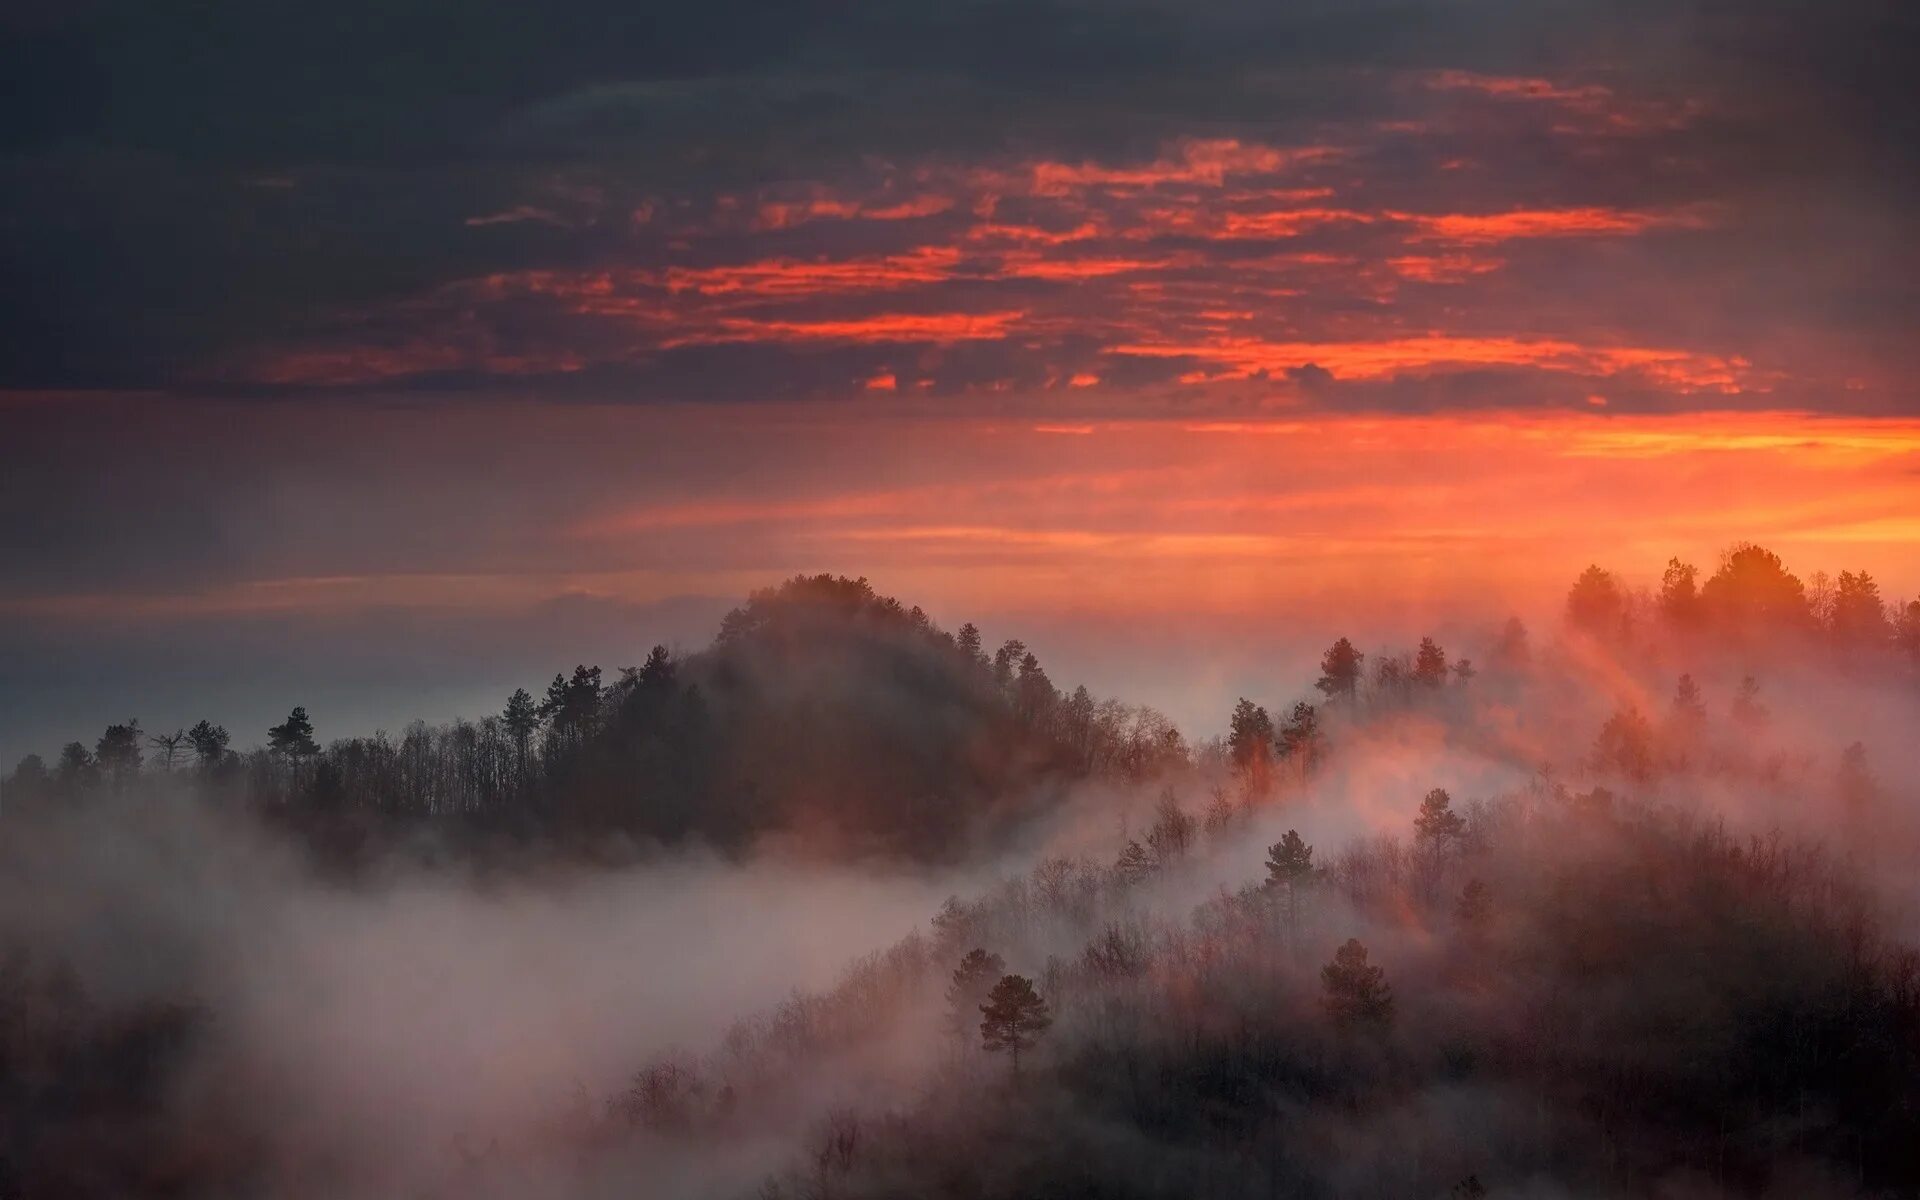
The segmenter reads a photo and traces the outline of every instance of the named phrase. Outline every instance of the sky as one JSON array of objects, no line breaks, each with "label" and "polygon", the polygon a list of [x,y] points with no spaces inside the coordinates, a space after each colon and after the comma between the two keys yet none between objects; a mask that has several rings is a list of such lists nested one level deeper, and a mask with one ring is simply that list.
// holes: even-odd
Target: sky
[{"label": "sky", "polygon": [[155,730],[213,717],[250,745],[295,702],[329,735],[484,712],[574,662],[635,663],[655,641],[696,649],[744,592],[801,570],[859,574],[944,621],[1027,638],[1060,677],[1158,705],[1207,733],[1239,689],[1295,690],[1309,648],[1347,632],[1473,631],[1508,610],[1544,618],[1590,560],[1644,583],[1675,553],[1707,565],[1733,540],[1761,540],[1801,572],[1870,569],[1892,599],[1920,595],[1920,237],[1920,15],[1899,2],[1358,0],[896,4],[861,0],[519,5],[508,0],[218,0],[186,8],[122,0],[0,5],[0,421],[0,760],[42,752],[133,715]]}]

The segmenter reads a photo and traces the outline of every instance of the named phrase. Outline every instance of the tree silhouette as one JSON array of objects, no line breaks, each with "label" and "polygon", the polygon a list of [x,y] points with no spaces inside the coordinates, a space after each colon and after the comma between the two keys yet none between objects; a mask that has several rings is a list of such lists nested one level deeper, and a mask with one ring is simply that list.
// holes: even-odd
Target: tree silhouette
[{"label": "tree silhouette", "polygon": [[1289,829],[1280,841],[1269,847],[1265,865],[1268,876],[1264,886],[1268,888],[1289,888],[1311,878],[1314,869],[1312,862],[1313,848],[1305,842],[1295,830]]},{"label": "tree silhouette", "polygon": [[1630,705],[1616,711],[1603,726],[1596,740],[1594,760],[1603,768],[1615,770],[1632,780],[1644,781],[1652,776],[1654,765],[1653,734],[1649,723],[1636,707]]},{"label": "tree silhouette", "polygon": [[1893,633],[1877,583],[1867,572],[1842,571],[1837,580],[1828,620],[1829,632],[1835,644],[1843,653],[1860,654],[1883,652]]},{"label": "tree silhouette", "polygon": [[1531,652],[1527,630],[1518,617],[1510,617],[1503,626],[1500,634],[1491,651],[1491,663],[1496,670],[1504,672],[1515,672],[1530,664]]},{"label": "tree silhouette", "polygon": [[1312,847],[1306,843],[1295,830],[1289,829],[1280,841],[1269,847],[1266,863],[1267,878],[1261,886],[1270,891],[1283,891],[1286,898],[1286,924],[1290,936],[1297,934],[1300,890],[1313,879]]},{"label": "tree silhouette", "polygon": [[1477,877],[1467,882],[1455,904],[1454,915],[1459,924],[1469,932],[1477,933],[1484,928],[1491,914],[1491,902],[1490,889]]},{"label": "tree silhouette", "polygon": [[1417,651],[1413,669],[1413,678],[1418,684],[1437,689],[1444,685],[1448,677],[1448,661],[1442,648],[1430,637],[1423,637]]},{"label": "tree silhouette", "polygon": [[1697,579],[1697,568],[1675,557],[1670,559],[1663,574],[1658,604],[1661,615],[1674,629],[1690,630],[1698,624],[1701,613]]},{"label": "tree silhouette", "polygon": [[1626,596],[1615,576],[1597,565],[1590,565],[1579,577],[1570,590],[1566,602],[1567,622],[1576,629],[1599,638],[1614,638],[1624,631]]},{"label": "tree silhouette", "polygon": [[1238,700],[1230,719],[1228,746],[1231,760],[1237,771],[1257,770],[1267,762],[1275,741],[1274,725],[1267,711],[1247,698],[1242,697]]},{"label": "tree silhouette", "polygon": [[975,947],[966,954],[953,972],[945,996],[949,1009],[949,1026],[956,1037],[964,1038],[975,1023],[982,1003],[1004,972],[1004,962],[1000,956]]},{"label": "tree silhouette", "polygon": [[1912,668],[1920,669],[1920,598],[1909,602],[1905,607],[1900,609],[1894,623],[1893,637],[1896,648]]},{"label": "tree silhouette", "polygon": [[1151,857],[1137,840],[1129,839],[1115,863],[1114,872],[1124,886],[1133,886],[1145,880],[1154,871],[1154,863]]},{"label": "tree silhouette", "polygon": [[1341,636],[1322,657],[1320,677],[1314,686],[1331,700],[1353,697],[1357,689],[1364,659],[1347,638]]},{"label": "tree silhouette", "polygon": [[1750,675],[1742,679],[1730,708],[1731,715],[1735,722],[1750,731],[1757,731],[1765,725],[1770,715],[1768,708],[1760,701],[1760,685],[1754,677]]},{"label": "tree silhouette", "polygon": [[144,754],[142,743],[142,732],[138,719],[131,719],[125,723],[109,725],[95,744],[94,761],[99,770],[116,790],[126,787],[138,774]]},{"label": "tree silhouette", "polygon": [[1324,1010],[1338,1028],[1348,1029],[1366,1026],[1385,1026],[1392,1018],[1392,994],[1381,967],[1368,965],[1368,949],[1356,938],[1349,938],[1336,952],[1332,961],[1322,968]]},{"label": "tree silhouette", "polygon": [[1443,851],[1463,838],[1466,830],[1466,821],[1451,809],[1450,796],[1444,789],[1434,788],[1423,799],[1414,823],[1417,846],[1433,851]]},{"label": "tree silhouette", "polygon": [[151,735],[147,738],[147,744],[155,750],[155,755],[164,771],[171,772],[188,742],[188,738],[185,732],[177,729],[173,734]]},{"label": "tree silhouette", "polygon": [[225,728],[202,719],[186,731],[201,769],[210,769],[220,764],[227,755],[230,736]]},{"label": "tree silhouette", "polygon": [[1809,625],[1811,615],[1803,583],[1789,572],[1776,554],[1745,542],[1728,550],[1717,572],[1701,587],[1701,605],[1709,620],[1719,629],[1737,636],[1756,637],[1780,630],[1803,629]]},{"label": "tree silhouette", "polygon": [[983,1048],[989,1052],[1010,1051],[1014,1073],[1018,1075],[1021,1052],[1035,1046],[1038,1036],[1052,1025],[1052,1017],[1046,1002],[1037,994],[1030,979],[1016,974],[1008,974],[992,988],[979,1010],[982,1014],[980,1025]]},{"label": "tree silhouette", "polygon": [[1323,747],[1323,740],[1315,707],[1305,701],[1296,703],[1277,738],[1281,756],[1300,764],[1302,770],[1311,770],[1318,763]]},{"label": "tree silhouette", "polygon": [[319,747],[314,738],[314,728],[304,707],[294,707],[285,722],[268,729],[269,746],[271,750],[296,762],[304,760],[318,753]]}]

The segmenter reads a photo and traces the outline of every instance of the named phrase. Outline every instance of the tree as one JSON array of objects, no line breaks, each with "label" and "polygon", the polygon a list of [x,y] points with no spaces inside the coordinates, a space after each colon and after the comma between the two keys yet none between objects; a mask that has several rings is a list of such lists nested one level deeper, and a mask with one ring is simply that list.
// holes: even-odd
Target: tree
[{"label": "tree", "polygon": [[1015,709],[1019,716],[1031,726],[1045,725],[1058,701],[1058,694],[1035,655],[1029,652],[1022,656],[1014,686]]},{"label": "tree", "polygon": [[1465,837],[1466,821],[1451,809],[1449,793],[1442,788],[1433,788],[1423,799],[1414,823],[1417,846],[1433,852],[1443,852]]},{"label": "tree", "polygon": [[1462,657],[1454,662],[1452,669],[1453,674],[1458,685],[1462,687],[1467,686],[1478,673],[1474,667],[1470,659]]},{"label": "tree", "polygon": [[1291,888],[1310,879],[1314,870],[1312,860],[1313,848],[1302,839],[1295,829],[1289,829],[1280,841],[1269,847],[1265,867],[1269,876],[1263,886],[1269,889]]},{"label": "tree", "polygon": [[268,729],[269,749],[298,763],[319,753],[319,747],[313,736],[314,728],[304,707],[294,707],[285,722]]},{"label": "tree", "polygon": [[1527,666],[1532,660],[1527,630],[1518,617],[1510,617],[1505,623],[1491,651],[1491,661],[1494,668],[1502,672],[1515,672]]},{"label": "tree", "polygon": [[137,719],[131,719],[125,723],[109,725],[97,741],[94,753],[94,763],[117,791],[128,785],[138,774],[143,757],[142,732]]},{"label": "tree", "polygon": [[189,740],[184,730],[177,730],[171,734],[149,736],[147,740],[149,746],[155,750],[155,755],[164,770],[170,773],[174,768],[176,759],[180,757]]},{"label": "tree", "polygon": [[982,1014],[980,1029],[984,1049],[990,1052],[1010,1051],[1015,1075],[1019,1072],[1020,1054],[1036,1044],[1038,1036],[1053,1024],[1047,1003],[1035,992],[1031,979],[1015,974],[1008,974],[993,987],[979,1010]]},{"label": "tree", "polygon": [[1595,637],[1611,639],[1624,633],[1626,609],[1625,594],[1616,577],[1596,564],[1588,567],[1578,578],[1570,590],[1566,602],[1566,620],[1574,628]]},{"label": "tree", "polygon": [[20,760],[0,792],[0,816],[5,815],[5,802],[37,797],[45,796],[51,778],[44,760],[37,754],[29,753]]},{"label": "tree", "polygon": [[1115,863],[1114,872],[1123,886],[1133,886],[1145,880],[1154,870],[1153,860],[1138,841],[1129,839]]},{"label": "tree", "polygon": [[1857,824],[1870,812],[1879,794],[1878,785],[1868,767],[1866,749],[1863,743],[1856,741],[1847,746],[1842,754],[1836,781],[1843,812],[1848,820]]},{"label": "tree", "polygon": [[1320,729],[1315,706],[1304,702],[1297,702],[1280,732],[1278,740],[1280,752],[1287,759],[1299,762],[1303,769],[1310,770],[1318,763],[1324,748],[1324,739]]},{"label": "tree", "polygon": [[664,645],[656,644],[650,650],[647,657],[637,675],[637,681],[643,692],[658,693],[671,689],[676,682],[678,666],[670,650]]},{"label": "tree", "polygon": [[949,1027],[956,1037],[964,1038],[975,1022],[976,1015],[995,983],[1004,973],[1004,963],[1000,956],[975,947],[967,953],[953,972],[945,996],[949,1009]]},{"label": "tree", "polygon": [[1776,555],[1758,546],[1743,542],[1727,550],[1716,573],[1702,585],[1700,597],[1704,614],[1719,629],[1734,636],[1751,637],[1778,631],[1804,629],[1812,619],[1804,586],[1798,578],[1789,573]]},{"label": "tree", "polygon": [[1356,694],[1365,655],[1357,651],[1347,638],[1341,636],[1324,655],[1320,665],[1321,675],[1314,686],[1331,700],[1351,698]]},{"label": "tree", "polygon": [[1442,648],[1430,637],[1423,637],[1417,651],[1412,674],[1414,681],[1424,686],[1437,689],[1444,685],[1448,677],[1448,660]]},{"label": "tree", "polygon": [[1684,754],[1685,748],[1700,737],[1707,723],[1707,712],[1700,688],[1690,674],[1682,674],[1678,679],[1671,707],[1669,732],[1677,754]]},{"label": "tree", "polygon": [[1596,740],[1595,761],[1601,768],[1615,770],[1629,779],[1643,781],[1651,777],[1654,765],[1653,736],[1649,723],[1635,706],[1629,705],[1616,711],[1603,726]]},{"label": "tree", "polygon": [[1836,646],[1844,653],[1868,654],[1883,651],[1893,634],[1877,584],[1867,572],[1842,571],[1838,578],[1828,619],[1829,632]]},{"label": "tree", "polygon": [[1168,789],[1162,792],[1156,807],[1155,820],[1147,834],[1147,846],[1156,865],[1161,866],[1169,865],[1184,857],[1194,841],[1197,825],[1193,817],[1181,808],[1172,790]]},{"label": "tree", "polygon": [[1392,989],[1385,981],[1383,968],[1368,965],[1368,949],[1356,938],[1349,938],[1336,952],[1333,960],[1322,969],[1325,1011],[1336,1026],[1344,1030],[1362,1027],[1380,1027],[1390,1022],[1392,1015]]},{"label": "tree", "polygon": [[1009,639],[995,652],[992,663],[992,672],[995,683],[1004,691],[1012,687],[1016,668],[1023,660],[1028,652],[1024,642],[1016,638]]},{"label": "tree", "polygon": [[509,697],[502,714],[502,723],[515,743],[516,751],[523,760],[526,756],[532,737],[542,723],[539,710],[530,694],[523,688],[517,688]]},{"label": "tree", "polygon": [[1300,890],[1312,880],[1314,872],[1312,860],[1313,848],[1305,842],[1295,830],[1289,829],[1280,841],[1269,847],[1266,863],[1267,877],[1262,887],[1270,891],[1284,891],[1286,899],[1286,919],[1289,936],[1297,933]]},{"label": "tree", "polygon": [[1754,676],[1744,676],[1729,709],[1735,722],[1750,731],[1757,731],[1766,725],[1770,715],[1769,710],[1759,699],[1760,686]]},{"label": "tree", "polygon": [[93,756],[82,743],[75,741],[63,746],[55,776],[56,787],[65,795],[71,797],[91,789],[97,778],[97,769]]},{"label": "tree", "polygon": [[1275,740],[1275,730],[1272,720],[1264,708],[1242,696],[1231,714],[1228,744],[1231,761],[1237,771],[1257,771],[1268,763]]},{"label": "tree", "polygon": [[1467,882],[1455,904],[1455,918],[1464,930],[1475,933],[1482,930],[1491,914],[1490,889],[1477,877]]},{"label": "tree", "polygon": [[983,650],[982,635],[977,626],[969,621],[961,627],[956,638],[956,644],[964,659],[973,665],[984,668],[989,665],[987,656]]},{"label": "tree", "polygon": [[230,736],[225,728],[203,719],[187,730],[187,737],[193,748],[197,760],[202,769],[211,769],[219,765],[227,755]]},{"label": "tree", "polygon": [[1920,598],[1909,602],[1900,612],[1895,629],[1895,641],[1898,648],[1905,656],[1910,666],[1920,669]]},{"label": "tree", "polygon": [[1700,614],[1700,606],[1697,581],[1698,572],[1696,567],[1673,556],[1669,561],[1663,574],[1658,603],[1661,616],[1675,629],[1688,630],[1697,625]]}]

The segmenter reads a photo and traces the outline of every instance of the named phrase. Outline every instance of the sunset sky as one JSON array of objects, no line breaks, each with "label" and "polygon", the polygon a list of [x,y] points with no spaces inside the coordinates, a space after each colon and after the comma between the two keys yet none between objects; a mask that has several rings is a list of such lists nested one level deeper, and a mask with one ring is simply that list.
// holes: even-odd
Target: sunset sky
[{"label": "sunset sky", "polygon": [[908,4],[885,0],[530,5],[504,0],[234,0],[194,6],[75,0],[6,7],[0,18],[0,265],[0,766],[131,715],[166,729],[209,715],[249,745],[294,702],[308,705],[323,736],[481,712],[576,660],[626,666],[657,640],[697,647],[743,592],[801,570],[859,574],[944,621],[1028,638],[1063,678],[1162,705],[1196,732],[1213,732],[1238,689],[1297,690],[1302,649],[1346,632],[1473,631],[1508,611],[1543,620],[1589,560],[1645,583],[1676,552],[1707,566],[1729,541],[1761,540],[1801,572],[1870,569],[1891,600],[1920,595],[1920,222],[1920,18],[1896,0],[1785,3],[1361,0]]}]

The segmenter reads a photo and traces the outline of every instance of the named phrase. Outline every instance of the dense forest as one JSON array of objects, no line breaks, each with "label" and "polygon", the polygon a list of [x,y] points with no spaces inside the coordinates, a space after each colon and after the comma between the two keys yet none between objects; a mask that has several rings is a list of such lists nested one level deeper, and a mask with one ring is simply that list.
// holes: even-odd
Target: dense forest
[{"label": "dense forest", "polygon": [[[1707,574],[1676,558],[1647,590],[1598,565],[1579,575],[1550,627],[1487,614],[1463,645],[1374,649],[1329,629],[1318,673],[1221,706],[1222,727],[1190,738],[1155,711],[1060,688],[1020,640],[989,650],[972,624],[951,633],[860,580],[805,576],[752,595],[697,654],[653,650],[633,669],[574,668],[484,719],[325,742],[302,707],[246,751],[211,720],[156,735],[132,720],[13,769],[0,801],[0,1196],[658,1196],[857,1197],[1891,1196],[1920,1193],[1920,782],[1910,744],[1920,720],[1920,601],[1891,605],[1864,572],[1800,579],[1772,552],[1743,543]],[[377,1005],[379,975],[499,956],[498,988],[542,945],[578,931],[584,950],[503,1003],[507,1029],[585,1027],[596,1039],[566,1086],[549,1086],[540,1038],[456,1039],[430,1070],[371,1071],[367,1046],[438,1044],[495,1002],[433,974],[403,1004]],[[742,960],[807,929],[828,940],[879,887],[955,887],[886,937],[822,942],[846,961],[806,986],[687,985],[700,1022],[656,1036],[643,1027],[710,950]],[[737,918],[698,927],[692,895],[767,882]],[[569,1003],[619,956],[635,956],[614,1005]],[[392,1082],[387,1091],[337,1087],[338,1061]],[[643,915],[674,935],[642,944],[612,933]],[[539,931],[516,943],[461,939],[518,920]],[[597,887],[661,878],[644,903]]]}]

